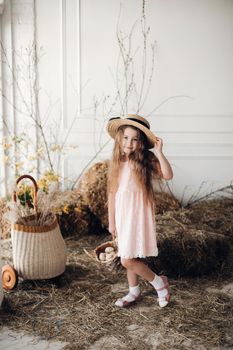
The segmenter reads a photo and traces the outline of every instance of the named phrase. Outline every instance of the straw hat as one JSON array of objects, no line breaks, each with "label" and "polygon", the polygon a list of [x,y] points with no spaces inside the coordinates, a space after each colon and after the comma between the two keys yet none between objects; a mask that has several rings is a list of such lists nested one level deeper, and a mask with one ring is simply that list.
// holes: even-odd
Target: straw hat
[{"label": "straw hat", "polygon": [[144,133],[147,138],[148,142],[148,149],[153,148],[155,143],[157,142],[156,136],[154,135],[150,129],[150,125],[148,121],[144,118],[138,115],[130,114],[126,117],[121,118],[119,117],[111,118],[108,123],[107,126],[107,131],[112,138],[115,139],[115,137],[120,126],[126,125],[135,127],[139,129]]}]

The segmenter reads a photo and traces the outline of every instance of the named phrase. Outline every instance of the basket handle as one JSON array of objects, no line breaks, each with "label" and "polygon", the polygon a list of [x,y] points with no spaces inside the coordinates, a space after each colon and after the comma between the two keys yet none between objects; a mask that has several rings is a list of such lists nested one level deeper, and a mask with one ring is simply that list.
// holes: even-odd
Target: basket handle
[{"label": "basket handle", "polygon": [[[16,185],[22,180],[26,178],[30,179],[33,183],[34,187],[34,192],[33,203],[35,212],[37,213],[37,198],[38,186],[35,180],[32,176],[28,175],[23,175],[19,177],[16,181]],[[17,200],[17,194],[15,190],[13,193],[13,201],[16,202]]]}]

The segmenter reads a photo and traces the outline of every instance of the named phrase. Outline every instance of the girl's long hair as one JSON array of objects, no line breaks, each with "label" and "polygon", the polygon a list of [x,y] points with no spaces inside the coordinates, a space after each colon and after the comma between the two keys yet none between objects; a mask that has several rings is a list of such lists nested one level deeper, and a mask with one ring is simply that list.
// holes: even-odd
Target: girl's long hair
[{"label": "girl's long hair", "polygon": [[125,159],[125,155],[123,154],[122,145],[124,130],[128,127],[132,128],[136,130],[138,135],[138,145],[136,150],[129,155],[129,159],[132,165],[133,173],[138,184],[142,189],[146,200],[152,203],[154,202],[154,193],[152,183],[153,178],[161,178],[161,172],[158,159],[152,152],[147,149],[148,148],[147,139],[143,132],[133,126],[129,126],[125,125],[120,127],[117,134],[115,138],[115,142],[112,154],[112,157],[109,164],[108,177],[108,193],[117,191],[118,185],[119,174],[122,163]]}]

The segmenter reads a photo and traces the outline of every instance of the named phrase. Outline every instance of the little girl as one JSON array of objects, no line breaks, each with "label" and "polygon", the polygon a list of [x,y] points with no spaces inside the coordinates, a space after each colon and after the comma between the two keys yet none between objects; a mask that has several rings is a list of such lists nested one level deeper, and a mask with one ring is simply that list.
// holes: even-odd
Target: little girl
[{"label": "little girl", "polygon": [[[163,144],[161,139],[155,136],[150,129],[150,123],[144,118],[137,115],[129,115],[125,118],[111,118],[108,123],[107,130],[110,135],[115,141],[112,157],[109,168],[108,177],[108,198],[109,230],[113,238],[117,240],[118,248],[118,255],[121,259],[121,264],[126,268],[129,287],[129,293],[116,301],[115,305],[122,307],[128,306],[140,299],[140,290],[138,278],[140,276],[150,282],[157,292],[159,306],[163,307],[167,305],[170,299],[168,284],[168,280],[166,276],[157,276],[140,258],[151,256],[157,256],[158,252],[156,239],[154,211],[154,195],[152,185],[152,180],[158,178],[169,180],[173,177],[173,173],[170,164],[163,154],[162,149]],[[148,150],[154,148],[156,155]]]}]

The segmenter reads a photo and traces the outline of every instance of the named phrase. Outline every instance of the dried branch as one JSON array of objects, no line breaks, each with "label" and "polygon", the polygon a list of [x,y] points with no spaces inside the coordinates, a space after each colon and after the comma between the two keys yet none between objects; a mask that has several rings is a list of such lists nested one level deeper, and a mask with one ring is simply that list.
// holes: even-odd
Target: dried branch
[{"label": "dried branch", "polygon": [[175,95],[171,96],[165,99],[150,112],[146,117],[148,118],[150,116],[156,111],[163,105],[169,101],[173,99],[180,98],[190,98],[190,99],[193,97],[186,95]]},{"label": "dried branch", "polygon": [[82,177],[82,176],[84,173],[88,168],[91,164],[102,151],[109,143],[111,141],[109,140],[107,141],[106,141],[104,145],[102,145],[99,149],[94,155],[88,162],[82,170],[78,177],[77,178],[73,183],[71,189],[75,189],[74,188],[79,182]]},{"label": "dried branch", "polygon": [[[233,185],[231,181],[231,184],[215,190],[205,195],[200,197],[193,200],[192,201],[193,195],[191,198],[185,206],[185,208],[189,208],[195,204],[201,201],[206,200],[218,193],[221,192],[228,192],[226,191],[231,190],[230,194],[233,195]],[[200,193],[200,188],[199,191]]]}]

